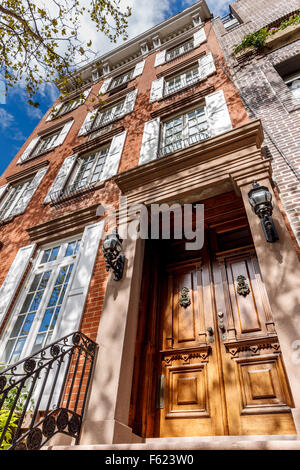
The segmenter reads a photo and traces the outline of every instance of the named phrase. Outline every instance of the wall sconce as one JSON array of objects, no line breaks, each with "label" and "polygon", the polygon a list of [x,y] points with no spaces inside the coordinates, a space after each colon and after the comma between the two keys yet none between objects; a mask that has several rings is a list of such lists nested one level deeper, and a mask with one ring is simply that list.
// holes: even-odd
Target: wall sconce
[{"label": "wall sconce", "polygon": [[253,183],[253,189],[250,190],[248,194],[249,201],[253,211],[260,219],[267,242],[273,243],[279,239],[272,219],[273,206],[272,201],[272,196],[267,187],[261,186],[255,181]]},{"label": "wall sconce", "polygon": [[124,267],[125,261],[125,255],[121,254],[122,248],[122,241],[123,241],[120,237],[118,233],[117,228],[115,228],[112,234],[106,236],[103,242],[102,248],[106,262],[106,270],[108,271],[112,269],[114,276],[114,280],[118,281],[122,278],[123,274]]}]

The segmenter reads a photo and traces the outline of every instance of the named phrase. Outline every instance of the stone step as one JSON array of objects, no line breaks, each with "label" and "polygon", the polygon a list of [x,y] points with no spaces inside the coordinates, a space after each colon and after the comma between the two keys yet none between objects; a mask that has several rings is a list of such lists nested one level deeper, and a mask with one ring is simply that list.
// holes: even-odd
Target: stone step
[{"label": "stone step", "polygon": [[287,436],[224,436],[180,438],[166,438],[146,439],[145,443],[133,444],[106,444],[67,446],[52,446],[46,447],[42,450],[102,450],[111,451],[143,451],[166,450],[170,451],[181,450],[187,451],[208,450],[300,450],[300,435],[289,435]]}]

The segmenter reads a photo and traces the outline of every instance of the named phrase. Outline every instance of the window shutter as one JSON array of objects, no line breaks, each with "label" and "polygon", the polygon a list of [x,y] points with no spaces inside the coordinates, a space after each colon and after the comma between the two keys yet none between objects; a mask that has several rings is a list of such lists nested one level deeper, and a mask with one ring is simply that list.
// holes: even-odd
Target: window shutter
[{"label": "window shutter", "polygon": [[133,74],[132,78],[136,78],[136,77],[141,75],[143,72],[145,64],[145,60],[142,61],[137,64],[136,64]]},{"label": "window shutter", "polygon": [[95,110],[88,113],[82,126],[78,134],[78,136],[85,134],[91,129],[93,121],[97,113],[97,111]]},{"label": "window shutter", "polygon": [[99,94],[105,94],[108,90],[109,87],[112,80],[112,76],[111,78],[106,79],[103,83],[100,89]]},{"label": "window shutter", "polygon": [[9,184],[10,183],[6,184],[0,187],[0,201],[1,199],[4,195],[6,192],[9,185]]},{"label": "window shutter", "polygon": [[199,59],[199,75],[200,79],[204,79],[205,78],[216,71],[215,63],[214,62],[212,53],[209,53]]},{"label": "window shutter", "polygon": [[31,182],[18,202],[10,214],[10,217],[24,213],[34,194],[48,170],[49,166],[38,171]]},{"label": "window shutter", "polygon": [[210,137],[215,136],[232,129],[232,125],[230,117],[226,103],[224,95],[223,90],[221,90],[208,95],[205,97],[206,103],[206,113],[208,122],[208,126]]},{"label": "window shutter", "polygon": [[[85,227],[84,233],[82,238],[81,247],[78,256],[78,262],[63,304],[61,312],[61,316],[57,326],[57,329],[52,340],[53,341],[57,340],[67,335],[79,330],[82,316],[84,309],[88,290],[94,267],[95,262],[103,232],[104,226],[104,221],[91,225]],[[51,401],[51,405],[57,404],[59,397],[59,392],[63,380],[66,365],[63,364],[61,371],[57,380],[55,389]],[[39,409],[45,409],[51,391],[46,389],[43,394]],[[54,376],[54,371],[49,372]],[[48,382],[51,383],[51,377]]]},{"label": "window shutter", "polygon": [[56,105],[57,106],[52,107],[48,117],[47,116],[46,122],[52,121],[51,120],[55,117],[53,116],[52,118],[52,115],[55,109],[55,113],[56,115],[61,107],[62,107],[63,103],[64,102],[61,102]]},{"label": "window shutter", "polygon": [[76,161],[78,155],[74,154],[66,158],[63,163],[50,189],[45,199],[44,200],[44,204],[49,202],[51,201],[51,197],[55,194],[59,194],[63,191],[68,178],[73,168]]},{"label": "window shutter", "polygon": [[84,89],[83,96],[84,94],[83,102],[81,102],[82,105],[84,101],[85,102],[91,92],[92,88],[91,86],[90,88],[89,88],[85,90]]},{"label": "window shutter", "polygon": [[84,233],[82,238],[81,247],[79,253],[79,257],[74,275],[69,288],[63,308],[61,318],[55,337],[58,339],[66,335],[78,330],[82,315],[90,282],[92,275],[100,241],[101,240],[104,226],[104,219],[102,221],[85,227]]},{"label": "window shutter", "polygon": [[63,144],[64,141],[69,131],[73,124],[74,120],[72,119],[65,124],[60,133],[60,134],[56,140],[53,147],[56,147],[62,144]]},{"label": "window shutter", "polygon": [[11,304],[18,289],[20,283],[24,275],[34,251],[36,245],[34,244],[20,248],[15,258],[3,283],[0,289],[0,324],[2,324],[4,318]]},{"label": "window shutter", "polygon": [[152,120],[145,123],[140,156],[139,165],[144,164],[156,159],[158,155],[158,151],[160,128],[160,117]]},{"label": "window shutter", "polygon": [[154,66],[156,67],[165,63],[166,59],[166,50],[165,50],[158,52],[156,55],[155,62]]},{"label": "window shutter", "polygon": [[35,137],[37,138],[32,139],[30,143],[29,144],[26,149],[20,157],[18,161],[17,160],[17,164],[19,164],[26,160],[30,155],[32,151],[33,151],[37,144],[40,138],[41,137]]},{"label": "window shutter", "polygon": [[194,35],[194,48],[198,47],[200,45],[204,42],[206,41],[206,35],[204,27],[201,28],[201,29],[197,31]]},{"label": "window shutter", "polygon": [[125,131],[118,135],[113,137],[111,145],[107,156],[105,162],[101,176],[101,182],[112,177],[117,174],[120,162],[121,157],[125,142],[127,131]]},{"label": "window shutter", "polygon": [[162,98],[163,97],[164,85],[164,77],[161,77],[161,78],[152,82],[152,84],[150,96],[150,103],[154,102]]},{"label": "window shutter", "polygon": [[133,111],[137,95],[138,90],[136,88],[135,90],[131,92],[126,95],[124,104],[122,112],[122,115],[124,115],[132,112]]}]

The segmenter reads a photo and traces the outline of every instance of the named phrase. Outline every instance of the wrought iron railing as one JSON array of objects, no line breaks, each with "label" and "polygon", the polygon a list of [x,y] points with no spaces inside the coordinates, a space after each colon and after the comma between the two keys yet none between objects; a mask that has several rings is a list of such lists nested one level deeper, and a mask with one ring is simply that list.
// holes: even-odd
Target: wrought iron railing
[{"label": "wrought iron railing", "polygon": [[197,144],[204,140],[207,140],[210,136],[208,130],[205,128],[199,131],[199,132],[184,139],[181,138],[174,142],[169,144],[162,142],[159,148],[158,155],[159,158],[178,151],[179,150],[183,150],[183,149]]},{"label": "wrought iron railing", "polygon": [[49,345],[15,364],[11,365],[0,372],[0,449],[11,450],[38,450],[56,434],[61,433],[68,435],[75,439],[75,444],[79,443],[82,420],[86,402],[97,349],[97,344],[80,332],[75,332]]}]

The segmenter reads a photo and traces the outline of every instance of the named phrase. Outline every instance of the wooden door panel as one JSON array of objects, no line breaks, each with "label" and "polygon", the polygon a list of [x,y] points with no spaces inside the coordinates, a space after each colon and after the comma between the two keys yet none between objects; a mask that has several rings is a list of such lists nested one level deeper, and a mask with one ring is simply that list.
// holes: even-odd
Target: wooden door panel
[{"label": "wooden door panel", "polygon": [[162,405],[158,414],[159,427],[159,435],[163,437],[213,435],[224,433],[223,415],[220,411],[221,389],[217,356],[208,335],[207,327],[213,324],[213,311],[211,291],[211,284],[208,264],[201,266],[197,262],[186,264],[181,263],[168,269],[167,283],[163,291],[166,295],[162,296],[163,337],[161,355],[161,373],[163,377],[164,389]]},{"label": "wooden door panel", "polygon": [[291,403],[289,395],[285,385],[285,378],[280,355],[266,355],[259,356],[251,356],[247,358],[241,358],[235,360],[238,370],[242,402],[241,414],[253,414],[266,413],[285,412],[290,410]]}]

